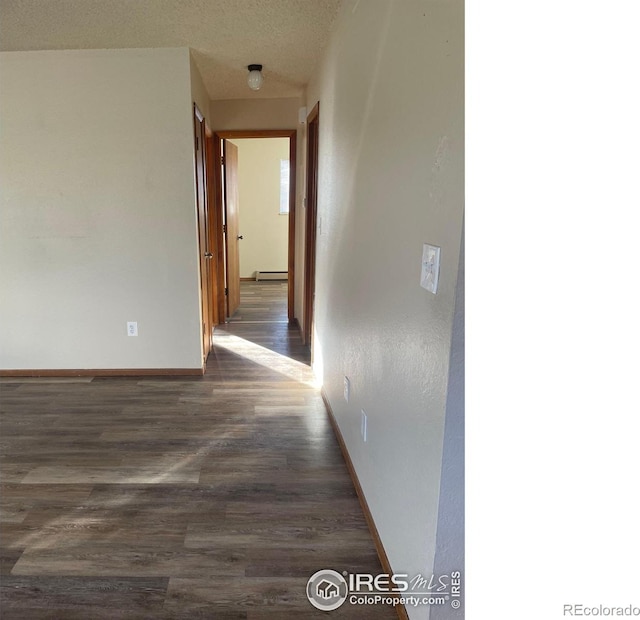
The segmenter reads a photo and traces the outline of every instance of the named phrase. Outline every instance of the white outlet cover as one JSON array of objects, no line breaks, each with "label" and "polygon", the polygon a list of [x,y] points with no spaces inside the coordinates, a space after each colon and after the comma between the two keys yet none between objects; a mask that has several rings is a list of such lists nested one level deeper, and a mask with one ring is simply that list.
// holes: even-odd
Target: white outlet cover
[{"label": "white outlet cover", "polygon": [[366,413],[363,408],[361,411],[361,435],[364,442],[367,442],[367,417]]},{"label": "white outlet cover", "polygon": [[138,327],[137,322],[127,322],[127,335],[131,337],[137,337],[138,335]]},{"label": "white outlet cover", "polygon": [[420,283],[423,288],[435,294],[437,293],[440,265],[440,247],[427,244],[423,244],[421,279]]},{"label": "white outlet cover", "polygon": [[346,402],[349,402],[350,394],[350,380],[345,375],[344,380],[344,398]]}]

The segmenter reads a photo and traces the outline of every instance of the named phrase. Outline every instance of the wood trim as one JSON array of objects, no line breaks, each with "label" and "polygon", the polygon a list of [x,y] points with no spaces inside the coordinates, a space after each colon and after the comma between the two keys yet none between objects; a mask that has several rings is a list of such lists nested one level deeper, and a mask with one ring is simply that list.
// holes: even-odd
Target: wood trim
[{"label": "wood trim", "polygon": [[[328,413],[329,420],[339,445],[348,470],[353,483],[370,532],[372,536],[377,553],[384,572],[390,575],[393,573],[389,560],[381,540],[379,534],[351,459],[331,406],[324,388],[321,388],[321,395]],[[408,614],[404,605],[399,603],[394,606],[400,620],[409,620]]]},{"label": "wood trim", "polygon": [[0,369],[0,377],[68,377],[91,376],[111,377],[130,376],[202,376],[205,372],[205,366],[201,368],[155,368],[133,369]]},{"label": "wood trim", "polygon": [[[221,161],[222,155],[222,141],[228,139],[257,138],[289,138],[290,176],[289,200],[288,235],[288,320],[293,322],[295,311],[295,229],[297,161],[297,129],[275,129],[273,130],[239,130],[217,131],[213,134],[215,152],[214,159],[215,208],[216,234],[216,245],[224,256],[223,225],[223,193]],[[218,256],[218,264],[219,270],[217,275],[219,290],[224,290],[225,272],[224,257]],[[221,322],[227,318],[224,296],[221,295],[219,315]]]},{"label": "wood trim", "polygon": [[294,307],[295,303],[294,299],[295,275],[295,250],[296,228],[295,216],[296,210],[296,187],[297,165],[296,153],[297,145],[297,132],[294,132],[289,141],[289,160],[290,164],[289,179],[289,206],[288,229],[288,318],[291,322],[294,318]]},{"label": "wood trim", "polygon": [[273,130],[240,130],[216,131],[216,135],[223,139],[259,138],[275,138],[282,137],[295,138],[297,131],[296,129],[275,129]]},{"label": "wood trim", "polygon": [[207,158],[206,152],[207,144],[205,119],[195,102],[193,102],[194,120],[194,160],[195,200],[195,206],[197,219],[199,271],[200,281],[201,339],[202,344],[203,364],[205,364],[211,350],[213,314],[210,307],[213,302],[211,287],[211,267],[208,259],[204,257],[209,250],[210,233],[209,226],[210,212],[209,214],[208,195],[209,190],[208,183]]},{"label": "wood trim", "polygon": [[209,236],[208,243],[209,251],[214,254],[215,262],[211,266],[210,271],[211,317],[212,321],[211,330],[211,337],[213,337],[213,327],[221,323],[219,312],[219,305],[218,301],[220,296],[224,297],[224,292],[220,285],[217,275],[218,265],[218,260],[216,248],[216,233],[218,224],[215,211],[215,151],[213,138],[213,134],[205,119],[205,137],[206,147],[205,154],[207,181],[207,208],[209,227],[208,226]]},{"label": "wood trim", "polygon": [[213,228],[214,242],[212,247],[215,248],[216,261],[215,276],[217,283],[218,297],[216,301],[218,313],[218,320],[219,324],[225,323],[226,319],[226,298],[224,292],[226,284],[225,272],[226,270],[225,260],[223,224],[223,196],[222,159],[222,141],[218,134],[214,133],[213,138],[214,160],[213,164],[214,168],[214,201],[213,220],[214,224]]},{"label": "wood trim", "polygon": [[303,344],[307,345],[312,349],[312,328],[314,312],[315,278],[316,247],[317,210],[318,145],[319,135],[319,101],[312,110],[307,119],[306,199],[305,230],[304,244],[305,264],[303,298]]},{"label": "wood trim", "polygon": [[222,140],[223,167],[221,172],[224,179],[223,193],[224,239],[226,285],[225,286],[226,306],[226,317],[233,317],[241,302],[240,295],[240,235],[239,198],[240,194],[239,157],[239,148],[233,141]]},{"label": "wood trim", "polygon": [[251,281],[252,282],[256,282],[255,277],[240,277],[240,281],[247,282]]}]

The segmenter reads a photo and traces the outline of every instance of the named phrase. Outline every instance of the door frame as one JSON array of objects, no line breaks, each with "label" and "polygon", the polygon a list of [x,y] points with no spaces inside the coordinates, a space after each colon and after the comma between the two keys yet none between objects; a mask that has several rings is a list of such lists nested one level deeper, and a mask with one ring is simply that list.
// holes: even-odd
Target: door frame
[{"label": "door frame", "polygon": [[221,168],[224,184],[223,192],[224,220],[223,231],[226,266],[225,277],[225,288],[224,292],[226,304],[226,316],[232,317],[240,305],[240,246],[239,242],[242,237],[239,233],[240,222],[239,217],[239,204],[238,147],[234,142],[222,140],[224,164]]},{"label": "door frame", "polygon": [[211,349],[215,313],[213,305],[215,287],[213,283],[210,260],[211,237],[210,168],[208,160],[207,137],[208,128],[206,119],[194,101],[193,107],[194,141],[194,167],[196,210],[198,233],[198,248],[200,279],[200,298],[201,304],[203,369],[206,368],[207,359]]},{"label": "door frame", "polygon": [[210,301],[213,324],[212,329],[221,322],[218,306],[218,300],[224,291],[219,288],[216,275],[219,265],[219,259],[216,248],[217,230],[217,224],[215,216],[215,195],[214,146],[213,133],[208,124],[205,117],[205,134],[206,178],[208,187],[207,196],[207,202],[209,241],[210,252],[214,255],[215,266],[212,265],[210,272],[210,289],[211,297]]},{"label": "door frame", "polygon": [[305,265],[303,303],[303,344],[312,347],[312,331],[314,316],[315,279],[316,253],[317,209],[318,154],[319,124],[319,101],[307,117],[307,139],[306,198],[305,247]]},{"label": "door frame", "polygon": [[[288,318],[290,322],[294,322],[295,241],[295,207],[297,162],[296,164],[297,129],[276,129],[274,130],[241,130],[219,131],[214,132],[213,137],[215,193],[214,215],[216,242],[214,246],[218,251],[216,277],[217,291],[224,291],[225,285],[226,266],[224,262],[224,246],[223,219],[224,203],[223,199],[224,185],[224,180],[222,172],[222,140],[231,139],[256,138],[289,138],[289,146],[290,176],[289,185],[288,247]],[[227,318],[226,301],[224,295],[219,295],[217,302],[217,308],[220,322],[224,322]]]}]

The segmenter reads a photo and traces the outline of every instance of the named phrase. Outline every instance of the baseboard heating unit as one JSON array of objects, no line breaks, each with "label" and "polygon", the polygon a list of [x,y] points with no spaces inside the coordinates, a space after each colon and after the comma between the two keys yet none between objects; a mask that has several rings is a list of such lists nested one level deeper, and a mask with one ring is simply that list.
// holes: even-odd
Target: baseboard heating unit
[{"label": "baseboard heating unit", "polygon": [[256,281],[267,280],[288,280],[288,271],[256,271],[256,275],[255,277]]}]

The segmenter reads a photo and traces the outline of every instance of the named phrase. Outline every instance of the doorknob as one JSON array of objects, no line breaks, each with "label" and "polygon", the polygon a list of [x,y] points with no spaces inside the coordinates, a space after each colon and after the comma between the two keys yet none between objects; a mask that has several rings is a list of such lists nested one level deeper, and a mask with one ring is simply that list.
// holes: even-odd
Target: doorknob
[{"label": "doorknob", "polygon": [[242,237],[244,236],[241,235],[237,236],[238,241],[239,240],[241,240],[244,238]]},{"label": "doorknob", "polygon": [[205,255],[205,258],[209,259],[213,258],[213,254],[209,252],[205,252],[204,257]]}]

